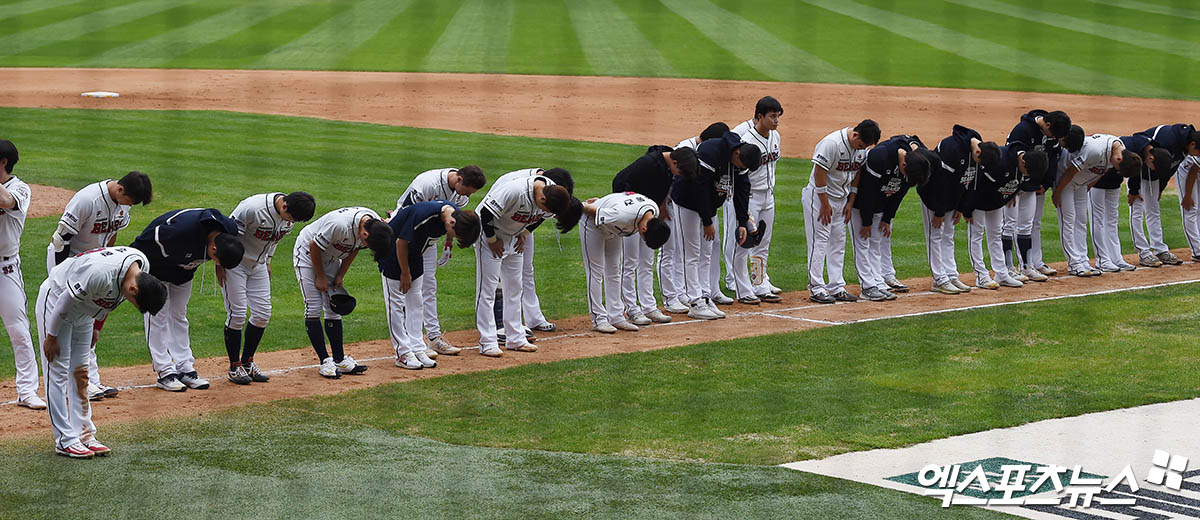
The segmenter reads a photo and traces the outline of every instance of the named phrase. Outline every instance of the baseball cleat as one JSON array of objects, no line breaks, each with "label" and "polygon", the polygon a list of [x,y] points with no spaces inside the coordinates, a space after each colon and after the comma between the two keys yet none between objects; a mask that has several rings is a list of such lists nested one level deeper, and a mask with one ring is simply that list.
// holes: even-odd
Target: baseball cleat
[{"label": "baseball cleat", "polygon": [[962,282],[958,277],[954,277],[950,279],[950,283],[954,285],[961,293],[966,293],[971,291],[971,287]]},{"label": "baseball cleat", "polygon": [[826,304],[831,304],[835,303],[836,299],[829,295],[822,292],[816,292],[810,291],[809,300],[815,303]]},{"label": "baseball cleat", "polygon": [[1010,271],[1008,276],[1018,281],[1023,283],[1029,281],[1029,278],[1025,276],[1019,271]]},{"label": "baseball cleat", "polygon": [[1010,276],[1005,276],[1003,277],[997,277],[997,282],[1002,286],[1016,288],[1021,287],[1025,284],[1017,279]]},{"label": "baseball cleat", "polygon": [[593,326],[592,330],[598,332],[605,334],[615,334],[618,330],[613,326],[606,322],[599,322]]},{"label": "baseball cleat", "polygon": [[95,457],[95,453],[88,449],[81,442],[64,448],[55,446],[56,454],[66,456],[72,458],[86,459]]},{"label": "baseball cleat", "polygon": [[1118,264],[1118,268],[1122,271],[1133,271],[1137,269],[1137,267],[1133,265],[1123,261]]},{"label": "baseball cleat", "polygon": [[688,305],[682,303],[676,300],[670,300],[664,304],[664,311],[669,313],[676,314],[683,314],[688,313],[690,309]]},{"label": "baseball cleat", "polygon": [[1046,264],[1042,264],[1041,266],[1037,268],[1037,271],[1042,274],[1048,276],[1054,276],[1058,274],[1057,270],[1051,267]]},{"label": "baseball cleat", "polygon": [[532,327],[532,329],[536,331],[547,332],[552,332],[557,331],[557,326],[552,323],[547,322]]},{"label": "baseball cleat", "polygon": [[398,354],[395,360],[395,365],[398,367],[410,370],[419,370],[425,367],[417,358],[413,352],[406,352],[402,354]]},{"label": "baseball cleat", "polygon": [[436,351],[426,345],[423,344],[425,347],[424,353],[430,358],[436,360],[439,355]]},{"label": "baseball cleat", "polygon": [[239,365],[227,371],[227,379],[231,382],[240,385],[246,385],[251,384],[252,380],[243,366]]},{"label": "baseball cleat", "polygon": [[250,361],[242,365],[247,374],[252,380],[254,382],[267,382],[271,379],[269,376],[261,371],[255,362],[251,359]]},{"label": "baseball cleat", "polygon": [[766,284],[772,294],[778,295],[782,295],[783,290],[773,285],[768,282],[767,284]]},{"label": "baseball cleat", "polygon": [[1022,273],[1028,280],[1036,282],[1044,282],[1048,280],[1047,276],[1032,268],[1027,268],[1022,271]]},{"label": "baseball cleat", "polygon": [[898,280],[894,278],[885,278],[885,283],[890,291],[898,293],[904,293],[909,291],[909,287]]},{"label": "baseball cleat", "polygon": [[359,375],[365,372],[369,368],[365,365],[358,364],[350,355],[345,355],[343,360],[340,362],[335,362],[338,372],[342,374]]},{"label": "baseball cleat", "polygon": [[707,304],[705,300],[701,299],[691,304],[691,307],[687,314],[690,317],[695,319],[710,320],[714,320],[720,317],[714,314]]},{"label": "baseball cleat", "polygon": [[507,345],[504,347],[508,350],[522,352],[536,352],[537,348],[535,345],[528,343],[520,343],[515,345]]},{"label": "baseball cleat", "polygon": [[93,439],[82,444],[96,456],[107,456],[111,454],[112,450],[108,447]]},{"label": "baseball cleat", "polygon": [[881,301],[888,300],[888,293],[885,291],[877,287],[872,287],[862,290],[861,295],[862,298],[872,301]]},{"label": "baseball cleat", "polygon": [[952,295],[960,294],[962,292],[955,286],[951,283],[947,281],[943,283],[933,285],[932,290],[939,293],[943,294]]},{"label": "baseball cleat", "polygon": [[755,295],[756,297],[763,302],[768,303],[779,303],[783,300],[780,296],[769,292]]},{"label": "baseball cleat", "polygon": [[458,355],[462,349],[451,344],[442,336],[429,339],[430,348],[438,354],[445,355]]},{"label": "baseball cleat", "polygon": [[758,297],[754,296],[746,296],[744,297],[740,297],[737,299],[738,303],[749,305],[758,305],[762,302]]},{"label": "baseball cleat", "polygon": [[200,390],[208,389],[211,386],[209,381],[200,377],[197,372],[194,371],[179,375],[179,381],[188,387],[188,388]]},{"label": "baseball cleat", "polygon": [[331,357],[323,358],[318,370],[321,376],[332,379],[337,379],[341,377],[341,373],[338,371],[337,366],[333,361]]},{"label": "baseball cleat", "polygon": [[999,289],[1000,285],[995,281],[988,276],[984,275],[983,276],[977,275],[976,287],[983,289],[994,290]]},{"label": "baseball cleat", "polygon": [[1157,257],[1163,264],[1170,265],[1180,265],[1184,262],[1180,259],[1169,251],[1163,251],[1165,252],[1158,253]]},{"label": "baseball cleat", "polygon": [[497,346],[490,346],[485,348],[482,346],[480,346],[480,354],[484,356],[489,357],[498,358],[503,356],[503,351]]},{"label": "baseball cleat", "polygon": [[414,353],[417,360],[424,368],[434,368],[437,366],[437,362],[433,359],[428,356],[428,350],[422,350]]},{"label": "baseball cleat", "polygon": [[613,327],[619,330],[626,331],[635,332],[640,330],[638,326],[627,320],[612,324]]},{"label": "baseball cleat", "polygon": [[657,323],[668,323],[672,321],[672,317],[665,314],[657,308],[646,314],[646,315],[652,322]]},{"label": "baseball cleat", "polygon": [[711,299],[713,302],[719,305],[729,305],[733,304],[735,300],[732,298],[719,291],[714,293]]},{"label": "baseball cleat", "polygon": [[1103,274],[1103,271],[1097,268],[1092,267],[1091,270],[1094,276],[1099,276]]},{"label": "baseball cleat", "polygon": [[35,394],[20,398],[17,402],[18,405],[24,407],[34,410],[43,410],[47,408],[47,404],[38,396]]},{"label": "baseball cleat", "polygon": [[1112,273],[1119,272],[1122,270],[1118,266],[1112,265],[1104,265],[1099,267],[1100,270],[1107,273]]},{"label": "baseball cleat", "polygon": [[102,382],[96,385],[103,393],[105,398],[115,398],[119,393],[119,389],[105,385]]},{"label": "baseball cleat", "polygon": [[97,385],[90,383],[87,386],[87,393],[89,401],[98,401],[104,398],[104,393],[102,389]]},{"label": "baseball cleat", "polygon": [[1087,277],[1096,276],[1090,266],[1086,268],[1073,269],[1069,270],[1069,274],[1073,276],[1080,277]]},{"label": "baseball cleat", "polygon": [[726,313],[720,310],[715,302],[711,299],[706,299],[706,303],[708,307],[712,314],[716,315],[718,319],[722,319],[726,317]]},{"label": "baseball cleat", "polygon": [[1200,262],[1200,255],[1192,254],[1191,259],[1195,262]]},{"label": "baseball cleat", "polygon": [[1144,252],[1139,254],[1139,261],[1140,265],[1148,267],[1161,267],[1163,263],[1158,257],[1153,254],[1149,252]]},{"label": "baseball cleat", "polygon": [[838,291],[830,296],[835,300],[841,302],[856,302],[860,299],[856,296],[843,289]]},{"label": "baseball cleat", "polygon": [[647,316],[641,313],[637,313],[629,316],[629,323],[638,326],[645,326],[649,325],[653,323]]},{"label": "baseball cleat", "polygon": [[158,379],[155,386],[163,390],[174,392],[182,392],[188,388],[181,382],[176,374],[169,374]]}]

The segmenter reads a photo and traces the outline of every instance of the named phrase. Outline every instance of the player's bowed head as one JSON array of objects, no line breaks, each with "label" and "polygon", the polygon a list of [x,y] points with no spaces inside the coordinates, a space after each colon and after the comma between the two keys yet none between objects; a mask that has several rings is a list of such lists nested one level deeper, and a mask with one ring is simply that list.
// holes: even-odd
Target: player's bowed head
[{"label": "player's bowed head", "polygon": [[207,253],[209,257],[215,259],[222,268],[227,269],[231,269],[240,264],[244,256],[244,245],[235,235],[228,233],[216,231],[209,232],[209,240]]},{"label": "player's bowed head", "polygon": [[472,246],[482,233],[481,220],[475,211],[458,209],[451,205],[444,205],[441,211],[441,218],[445,227],[447,240],[456,239],[458,246],[465,249]]},{"label": "player's bowed head", "polygon": [[900,169],[910,187],[923,186],[928,180],[930,176],[932,165],[936,163],[940,163],[940,159],[930,150],[923,148],[919,148],[909,151],[901,149],[901,153],[899,157],[899,163]]},{"label": "player's bowed head", "polygon": [[293,222],[305,222],[311,220],[315,213],[316,209],[315,199],[311,194],[301,191],[296,191],[284,196],[281,202],[282,206],[280,210],[280,215],[286,220]]}]

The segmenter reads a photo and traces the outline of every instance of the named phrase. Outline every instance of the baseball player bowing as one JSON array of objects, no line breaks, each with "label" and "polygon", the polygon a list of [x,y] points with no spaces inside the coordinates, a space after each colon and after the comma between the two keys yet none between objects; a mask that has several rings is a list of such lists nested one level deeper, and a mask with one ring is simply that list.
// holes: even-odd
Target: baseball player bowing
[{"label": "baseball player bowing", "polygon": [[[855,302],[858,298],[846,291],[843,271],[845,248],[846,225],[851,219],[853,201],[852,184],[856,174],[864,164],[868,148],[878,143],[881,133],[876,122],[867,118],[853,128],[847,127],[831,133],[818,142],[813,154],[813,166],[808,183],[802,192],[802,199],[808,262],[810,300],[817,303],[831,304],[837,301]],[[828,283],[824,276],[828,272]]]},{"label": "baseball player bowing", "polygon": [[[390,228],[374,211],[363,207],[345,207],[328,212],[316,221],[304,227],[297,238],[293,252],[293,265],[304,302],[305,329],[320,363],[318,373],[323,377],[335,379],[344,374],[361,374],[367,370],[367,366],[359,364],[350,356],[344,353],[342,318],[330,305],[331,291],[342,288],[345,275],[361,249],[369,248],[377,261],[393,253],[394,241]],[[326,348],[325,338],[328,337],[332,358]]]},{"label": "baseball player bowing", "polygon": [[1132,177],[1139,174],[1143,163],[1138,154],[1127,149],[1118,137],[1106,134],[1094,134],[1086,137],[1079,153],[1072,160],[1056,183],[1052,199],[1059,213],[1060,237],[1071,275],[1084,277],[1099,275],[1101,271],[1091,266],[1087,253],[1087,227],[1088,189],[1097,183],[1109,169],[1116,168],[1122,177]]},{"label": "baseball player bowing", "polygon": [[111,450],[95,439],[96,428],[91,419],[91,403],[83,397],[82,387],[87,383],[87,361],[95,320],[102,320],[126,298],[143,314],[155,315],[163,308],[167,290],[160,281],[146,271],[149,263],[144,253],[129,247],[108,247],[95,249],[70,258],[55,267],[40,287],[35,308],[39,336],[42,340],[43,362],[46,368],[46,392],[56,453],[74,458],[90,458],[96,455],[108,455]]},{"label": "baseball player bowing", "polygon": [[584,216],[580,226],[581,246],[586,274],[589,308],[595,331],[611,334],[618,330],[639,331],[638,325],[626,319],[622,297],[622,284],[632,282],[622,277],[621,262],[628,261],[627,253],[623,253],[624,238],[633,237],[644,242],[648,250],[658,249],[669,239],[670,229],[659,217],[660,205],[646,196],[632,192],[624,192],[590,199],[583,204]]},{"label": "baseball player bowing", "polygon": [[[998,147],[992,142],[979,144],[981,169],[977,171],[974,182],[963,198],[960,208],[962,214],[968,221],[969,254],[976,277],[976,287],[995,290],[1001,286],[1020,287],[1024,284],[1012,276],[1006,262],[1001,238],[1003,213],[1004,208],[1013,204],[1021,183],[1038,183],[1042,180],[1037,177],[1045,172],[1048,160],[1044,151],[1040,150],[1023,151],[1013,146]],[[986,234],[987,248],[995,278],[989,274],[983,255],[983,241]]]},{"label": "baseball player bowing", "polygon": [[[663,206],[662,218],[666,220],[671,230],[671,236],[667,243],[660,249],[658,268],[660,286],[662,294],[664,310],[669,313],[684,314],[689,312],[689,308],[684,276],[682,235],[678,227],[678,206],[671,196],[674,180],[672,180],[672,188],[668,190],[668,195]],[[722,122],[715,122],[706,127],[700,134],[681,141],[675,146],[675,150],[686,148],[694,150],[704,141],[720,138],[726,133],[730,131],[728,125]]]},{"label": "baseball player bowing", "polygon": [[945,294],[956,294],[969,292],[970,288],[959,280],[955,256],[954,238],[955,226],[963,216],[959,209],[963,195],[970,186],[974,185],[981,163],[989,165],[988,170],[997,172],[1000,159],[998,149],[994,144],[984,147],[981,135],[975,130],[954,124],[952,135],[942,140],[934,151],[941,160],[932,166],[929,182],[917,189],[920,198],[928,258],[933,279],[933,290]]},{"label": "baseball player bowing", "polygon": [[[277,192],[254,195],[243,200],[230,215],[237,227],[237,235],[245,250],[242,261],[235,267],[226,269],[219,264],[216,268],[216,276],[221,288],[227,316],[224,331],[225,344],[230,363],[227,379],[236,384],[269,381],[269,377],[260,370],[253,357],[262,338],[272,313],[270,288],[271,274],[270,264],[280,240],[290,232],[295,222],[303,222],[312,219],[315,209],[314,197],[306,192],[297,191],[287,194]],[[245,331],[245,346],[242,345],[243,327]],[[251,314],[247,325],[247,309]]]},{"label": "baseball player bowing", "polygon": [[1200,154],[1187,156],[1178,166],[1175,175],[1175,181],[1180,193],[1181,216],[1185,235],[1191,251],[1193,261],[1200,262],[1200,208],[1197,203],[1200,199],[1200,183],[1197,182],[1197,178],[1200,173]]},{"label": "baseball player bowing", "polygon": [[[1133,271],[1137,268],[1123,259],[1119,229],[1120,189],[1125,180],[1115,169],[1110,169],[1089,190],[1091,237],[1097,259],[1096,266],[1101,272]],[[1147,267],[1160,267],[1163,262],[1151,251],[1141,227],[1143,214],[1139,191],[1141,178],[1167,174],[1151,168],[1155,151],[1148,136],[1136,135],[1118,137],[1126,148],[1139,154],[1143,160],[1143,167],[1140,173],[1128,179],[1129,188],[1130,224],[1135,244],[1138,248],[1140,264]],[[1159,251],[1168,251],[1162,240],[1159,220],[1156,214],[1151,222],[1150,236],[1154,236],[1156,226],[1158,236],[1155,244],[1161,244]],[[1166,171],[1170,168],[1170,154],[1165,150],[1156,150],[1164,158],[1160,163],[1166,164]],[[1134,215],[1138,217],[1135,222]]]},{"label": "baseball player bowing", "polygon": [[[47,248],[47,272],[67,258],[92,249],[114,245],[119,231],[130,224],[130,206],[150,204],[153,194],[150,179],[142,172],[132,171],[119,180],[108,179],[88,185],[76,192],[69,201]],[[89,354],[89,376],[88,395],[93,400],[117,395],[117,389],[105,386],[100,381],[94,348],[104,321],[95,323],[95,333],[92,339],[92,350]]]},{"label": "baseball player bowing", "polygon": [[436,362],[429,356],[422,336],[424,292],[422,286],[435,273],[426,271],[426,251],[435,250],[439,237],[446,236],[448,242],[457,238],[460,249],[471,246],[480,236],[480,220],[474,211],[462,210],[453,203],[443,199],[409,204],[392,216],[388,224],[396,240],[394,252],[378,260],[378,266],[381,274],[386,316],[392,342],[396,355],[396,366],[412,370],[436,367]]},{"label": "baseball player bowing", "polygon": [[746,175],[747,169],[757,169],[761,160],[761,152],[755,145],[743,142],[737,134],[726,132],[722,137],[703,141],[696,150],[699,167],[696,176],[690,179],[676,178],[670,194],[678,207],[678,228],[682,238],[685,288],[689,305],[688,316],[697,319],[716,319],[725,317],[725,313],[719,310],[711,297],[720,290],[720,238],[714,221],[717,209],[731,196],[734,202],[734,218],[738,220],[737,241],[741,245],[747,233],[757,230],[748,219],[749,182]]},{"label": "baseball player bowing", "polygon": [[156,387],[169,391],[183,391],[187,389],[207,389],[210,383],[194,370],[194,357],[191,350],[187,312],[195,270],[210,258],[215,259],[222,268],[233,269],[243,260],[245,248],[237,237],[237,225],[217,209],[175,209],[154,219],[130,245],[143,253],[149,261],[149,272],[166,284],[167,294],[164,312],[145,318],[145,330],[153,368],[158,378]]},{"label": "baseball player bowing", "polygon": [[[1189,156],[1200,155],[1200,134],[1189,124],[1161,125],[1133,134],[1148,139],[1151,148],[1143,151],[1143,160],[1147,166],[1140,177],[1140,181],[1130,181],[1130,226],[1135,247],[1139,253],[1139,259],[1155,256],[1159,262],[1170,265],[1178,265],[1183,262],[1171,252],[1163,239],[1161,224],[1161,211],[1159,200],[1172,175],[1178,170],[1180,164]],[[1182,191],[1183,184],[1177,186]]]},{"label": "baseball player bowing", "polygon": [[494,307],[495,292],[498,282],[503,288],[503,325],[507,350],[534,352],[537,348],[527,341],[521,321],[522,308],[523,264],[522,254],[529,242],[529,227],[536,225],[546,218],[558,215],[557,228],[563,233],[570,231],[579,221],[582,209],[565,187],[555,185],[548,177],[538,174],[523,179],[515,178],[509,182],[496,182],[477,207],[485,239],[475,243],[476,267],[476,323],[480,334],[479,345],[481,354],[490,357],[499,357],[504,355],[498,344]]},{"label": "baseball player bowing", "polygon": [[[485,186],[486,178],[482,170],[477,166],[466,166],[458,169],[452,168],[428,170],[415,177],[406,190],[397,201],[396,211],[420,202],[438,200],[447,201],[460,208],[466,207],[472,194]],[[443,247],[442,261],[437,260],[439,248],[426,248],[423,258],[423,271],[428,273],[421,283],[421,295],[423,310],[425,335],[432,349],[430,357],[435,357],[439,354],[456,355],[462,350],[448,342],[444,337],[438,316],[436,271],[438,267],[449,261],[452,251],[452,239],[448,236]]]},{"label": "baseball player bowing", "polygon": [[1014,262],[1012,270],[1018,280],[1044,281],[1046,277],[1058,273],[1042,261],[1040,232],[1046,189],[1053,186],[1058,159],[1062,152],[1061,140],[1065,139],[1072,125],[1070,117],[1064,112],[1035,109],[1024,114],[1010,132],[1005,145],[1013,147],[1019,152],[1040,150],[1047,155],[1047,170],[1041,174],[1041,183],[1022,182],[1015,206],[1005,206],[1005,228],[1003,232],[1002,245],[1007,263],[1011,260],[1014,242],[1022,263],[1027,264],[1027,269],[1020,269]]},{"label": "baseball player bowing", "polygon": [[[767,269],[770,240],[773,232],[775,212],[774,193],[777,163],[780,157],[780,135],[777,130],[783,109],[779,101],[770,96],[765,96],[756,103],[753,118],[737,125],[732,131],[740,136],[743,142],[752,143],[761,150],[760,166],[746,173],[750,188],[748,203],[749,222],[765,222],[766,226],[759,244],[751,248],[735,247],[736,219],[725,217],[725,233],[723,251],[726,268],[726,279],[731,280],[738,300],[753,305],[756,301],[779,302],[781,290],[771,284]],[[723,210],[726,215],[734,215],[733,199],[726,199]]]},{"label": "baseball player bowing", "polygon": [[[672,148],[668,146],[656,145],[649,147],[645,153],[618,173],[612,181],[613,194],[629,192],[640,194],[659,207],[658,215],[664,219],[663,224],[670,236],[666,207],[669,191],[673,180],[678,176],[689,178],[695,175],[698,166],[694,149],[689,147]],[[633,325],[642,326],[656,322],[663,323],[671,321],[671,317],[659,310],[654,299],[653,272],[655,249],[647,246],[642,238],[631,234],[622,239],[621,288],[624,310],[623,314]]]},{"label": "baseball player bowing", "polygon": [[940,160],[914,135],[896,135],[878,144],[868,152],[864,167],[855,178],[852,185],[856,189],[851,203],[854,209],[851,215],[852,240],[862,297],[874,301],[891,300],[896,298],[889,288],[904,290],[909,289],[896,281],[891,258],[891,223],[902,200],[911,186],[922,186],[929,178],[931,166]]},{"label": "baseball player bowing", "polygon": [[18,150],[10,140],[0,140],[0,315],[12,344],[16,371],[17,405],[36,410],[46,409],[46,404],[38,395],[38,365],[30,330],[26,307],[27,303],[19,254],[21,235],[25,224],[26,214],[32,200],[30,187],[20,179],[11,174],[19,158]]}]

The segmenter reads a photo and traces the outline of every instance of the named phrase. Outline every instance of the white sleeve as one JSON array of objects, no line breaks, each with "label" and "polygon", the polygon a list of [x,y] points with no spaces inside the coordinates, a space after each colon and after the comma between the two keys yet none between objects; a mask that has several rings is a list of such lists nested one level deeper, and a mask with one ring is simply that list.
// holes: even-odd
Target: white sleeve
[{"label": "white sleeve", "polygon": [[9,190],[15,200],[15,208],[6,210],[7,212],[15,213],[19,216],[23,217],[29,207],[32,197],[30,188],[25,183],[18,183],[13,189]]},{"label": "white sleeve", "polygon": [[513,212],[520,192],[513,187],[521,188],[525,187],[518,183],[512,182],[503,184],[494,188],[482,202],[493,214],[497,220]]},{"label": "white sleeve", "polygon": [[[122,230],[129,226],[131,222],[131,212],[129,211],[130,207],[121,205],[120,208],[125,208],[124,215],[123,219],[117,223],[116,231]],[[108,246],[107,242],[106,244],[101,244],[104,246]],[[112,237],[115,238],[115,233]]]},{"label": "white sleeve", "polygon": [[77,193],[68,203],[60,220],[60,228],[65,229],[74,235],[79,235],[81,229],[89,226],[93,215],[92,201],[80,196]]},{"label": "white sleeve", "polygon": [[340,228],[338,225],[337,218],[329,218],[318,228],[314,234],[313,240],[321,251],[328,250],[331,245],[339,241],[341,237]]},{"label": "white sleeve", "polygon": [[812,162],[827,171],[833,170],[832,166],[836,161],[838,156],[836,143],[829,139],[822,139],[817,145],[814,151]]}]

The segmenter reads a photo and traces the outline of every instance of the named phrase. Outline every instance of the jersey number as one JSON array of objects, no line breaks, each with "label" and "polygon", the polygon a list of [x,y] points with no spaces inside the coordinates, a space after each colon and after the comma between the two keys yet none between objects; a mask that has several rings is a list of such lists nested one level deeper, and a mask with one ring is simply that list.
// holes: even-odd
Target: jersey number
[{"label": "jersey number", "polygon": [[9,265],[3,267],[2,271],[4,275],[8,275],[13,273],[15,269],[15,265]]}]

